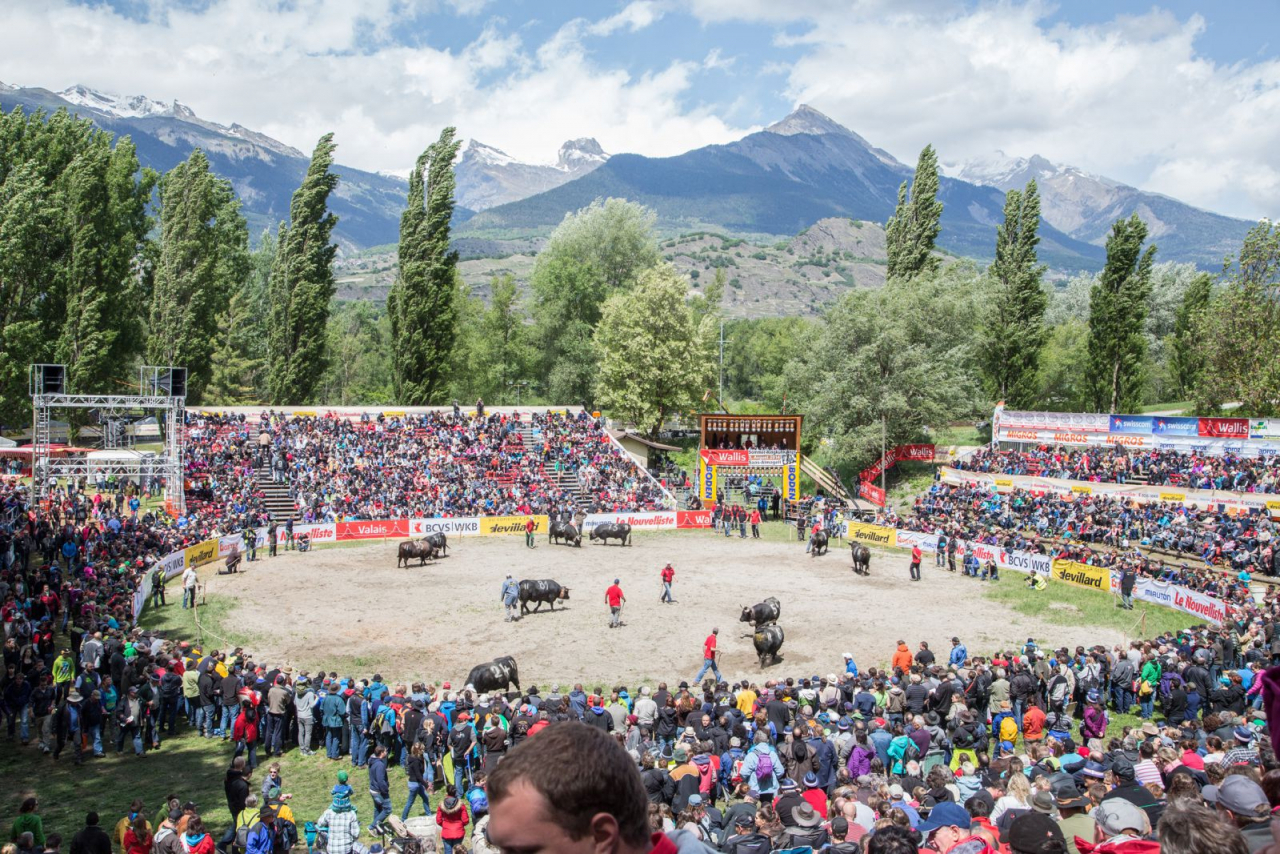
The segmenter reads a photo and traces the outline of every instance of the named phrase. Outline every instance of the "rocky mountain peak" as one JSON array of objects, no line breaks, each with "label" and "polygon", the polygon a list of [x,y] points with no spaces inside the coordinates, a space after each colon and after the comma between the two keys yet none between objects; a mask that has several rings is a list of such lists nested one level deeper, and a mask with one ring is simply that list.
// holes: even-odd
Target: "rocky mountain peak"
[{"label": "rocky mountain peak", "polygon": [[557,161],[557,168],[572,171],[588,168],[593,168],[608,159],[609,155],[605,152],[599,142],[593,138],[577,138],[565,142],[559,149]]},{"label": "rocky mountain peak", "polygon": [[783,135],[810,134],[814,135],[833,134],[852,136],[852,132],[821,112],[806,104],[801,104],[785,118],[765,128],[766,132]]}]

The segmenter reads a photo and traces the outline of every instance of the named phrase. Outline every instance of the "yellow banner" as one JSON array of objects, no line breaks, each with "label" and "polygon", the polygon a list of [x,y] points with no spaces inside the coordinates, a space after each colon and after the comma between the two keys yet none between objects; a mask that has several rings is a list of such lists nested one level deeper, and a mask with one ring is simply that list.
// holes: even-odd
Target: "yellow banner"
[{"label": "yellow banner", "polygon": [[784,474],[784,479],[783,496],[785,500],[792,501],[799,501],[800,497],[799,468],[797,464],[790,464],[785,467]]},{"label": "yellow banner", "polygon": [[1267,508],[1270,510],[1280,510],[1280,500],[1268,500],[1266,503]]},{"label": "yellow banner", "polygon": [[304,410],[295,410],[291,415],[291,417],[314,417],[317,415],[316,411]]},{"label": "yellow banner", "polygon": [[1010,488],[1014,485],[1011,479],[1005,479],[997,478],[993,481],[997,487],[1003,487]]},{"label": "yellow banner", "polygon": [[488,535],[525,534],[527,521],[532,518],[535,524],[534,534],[545,534],[548,529],[548,517],[544,515],[531,516],[483,517],[479,519],[479,535]]},{"label": "yellow banner", "polygon": [[384,411],[381,413],[384,417],[391,418],[397,418],[406,416],[406,411]]},{"label": "yellow banner", "polygon": [[897,543],[896,529],[866,523],[854,522],[846,522],[846,537],[851,540],[873,545],[896,547]]},{"label": "yellow banner", "polygon": [[716,498],[716,467],[707,464],[706,460],[699,457],[699,497],[705,502],[714,502]]},{"label": "yellow banner", "polygon": [[1053,560],[1051,574],[1054,579],[1079,587],[1106,592],[1111,592],[1110,571],[1105,568],[1097,567],[1069,560]]},{"label": "yellow banner", "polygon": [[1182,503],[1186,497],[1185,493],[1171,492],[1160,492],[1160,501],[1177,502]]},{"label": "yellow banner", "polygon": [[1072,492],[1077,494],[1090,495],[1092,494],[1092,488],[1087,486],[1072,486]]},{"label": "yellow banner", "polygon": [[216,560],[219,554],[219,540],[212,539],[184,549],[184,567],[198,566]]}]

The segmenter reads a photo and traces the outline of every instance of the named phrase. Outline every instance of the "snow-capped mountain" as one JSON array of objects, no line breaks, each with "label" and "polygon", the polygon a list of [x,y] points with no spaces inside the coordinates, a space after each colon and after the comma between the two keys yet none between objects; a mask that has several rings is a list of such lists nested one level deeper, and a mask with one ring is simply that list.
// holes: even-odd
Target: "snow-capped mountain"
[{"label": "snow-capped mountain", "polygon": [[1041,197],[1041,215],[1047,223],[1079,240],[1102,246],[1113,223],[1136,212],[1148,226],[1150,239],[1156,243],[1161,259],[1190,261],[1207,266],[1218,264],[1225,253],[1234,252],[1251,223],[1209,212],[1156,193],[1147,192],[1071,165],[1056,164],[1041,156],[1011,157],[997,150],[993,155],[944,165],[945,174],[961,180],[1006,191],[1023,188],[1034,177]]},{"label": "snow-capped mountain", "polygon": [[566,142],[560,147],[555,164],[536,164],[523,162],[497,148],[473,139],[467,142],[456,166],[456,197],[459,204],[469,209],[478,211],[526,198],[554,188],[594,170],[610,157],[594,138],[580,138]]},{"label": "snow-capped mountain", "polygon": [[144,95],[124,96],[99,91],[77,84],[57,93],[59,97],[71,104],[94,109],[121,118],[137,118],[148,116],[168,115],[184,117],[194,116],[194,112],[176,100],[170,105],[152,99]]}]

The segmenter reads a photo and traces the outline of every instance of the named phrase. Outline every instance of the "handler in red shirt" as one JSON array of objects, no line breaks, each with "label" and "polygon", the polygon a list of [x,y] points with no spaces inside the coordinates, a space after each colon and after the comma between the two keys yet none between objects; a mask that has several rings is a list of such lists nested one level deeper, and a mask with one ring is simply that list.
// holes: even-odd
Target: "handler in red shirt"
[{"label": "handler in red shirt", "polygon": [[672,585],[674,577],[674,569],[669,562],[661,572],[661,577],[663,588],[662,595],[660,601],[669,604],[674,602],[672,595]]},{"label": "handler in red shirt", "polygon": [[910,574],[911,580],[916,581],[920,580],[920,569],[922,556],[922,552],[918,543],[912,547],[910,562]]},{"label": "handler in red shirt", "polygon": [[717,644],[718,628],[713,628],[712,633],[704,640],[703,659],[703,666],[695,678],[694,683],[700,683],[706,672],[710,670],[714,672],[717,682],[724,680],[718,668],[716,660],[717,654]]},{"label": "handler in red shirt", "polygon": [[610,628],[621,626],[621,620],[620,616],[622,607],[626,600],[624,594],[620,587],[620,579],[615,578],[613,584],[606,590],[605,597],[611,612]]}]

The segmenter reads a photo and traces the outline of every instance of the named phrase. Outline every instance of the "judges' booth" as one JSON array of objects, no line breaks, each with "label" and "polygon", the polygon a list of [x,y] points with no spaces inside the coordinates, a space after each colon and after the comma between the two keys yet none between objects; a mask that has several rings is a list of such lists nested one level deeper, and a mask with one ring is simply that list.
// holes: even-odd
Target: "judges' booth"
[{"label": "judges' booth", "polygon": [[[700,444],[697,494],[704,506],[711,507],[720,501],[742,505],[749,512],[764,496],[767,518],[786,516],[788,506],[800,500],[800,437],[803,415],[735,415],[707,413],[700,415]],[[778,501],[774,500],[775,487]]]}]

